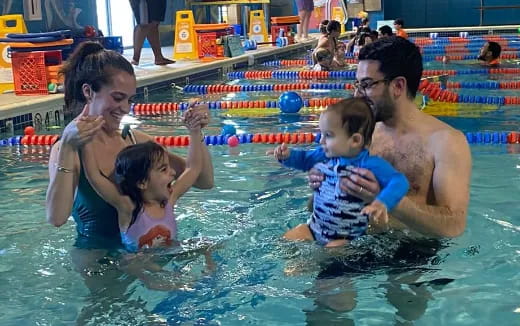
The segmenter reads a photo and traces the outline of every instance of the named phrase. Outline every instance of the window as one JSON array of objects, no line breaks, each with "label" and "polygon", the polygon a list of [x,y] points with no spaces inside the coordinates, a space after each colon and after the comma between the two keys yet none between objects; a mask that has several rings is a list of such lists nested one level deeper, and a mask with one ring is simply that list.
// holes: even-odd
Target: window
[{"label": "window", "polygon": [[106,36],[122,36],[123,40],[123,45],[126,47],[133,47],[133,32],[135,24],[134,17],[129,1],[125,0],[96,0],[99,30],[100,28]]}]

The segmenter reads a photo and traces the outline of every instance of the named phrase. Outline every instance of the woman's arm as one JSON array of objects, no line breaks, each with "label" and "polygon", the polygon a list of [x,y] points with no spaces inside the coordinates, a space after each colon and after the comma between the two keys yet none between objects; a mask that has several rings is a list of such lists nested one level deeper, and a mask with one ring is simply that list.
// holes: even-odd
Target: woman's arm
[{"label": "woman's arm", "polygon": [[78,153],[78,148],[91,141],[92,137],[102,128],[104,122],[102,117],[89,116],[89,109],[87,104],[80,115],[66,126],[64,130],[60,141],[55,144],[52,149],[49,161],[49,184],[46,195],[46,209],[47,221],[51,224],[57,227],[65,224],[71,213],[80,173],[80,165]]},{"label": "woman's arm", "polygon": [[80,170],[79,159],[77,151],[71,146],[58,141],[52,148],[48,167],[50,180],[46,195],[46,211],[47,221],[54,226],[59,227],[66,223],[71,213],[76,190],[78,183]]}]

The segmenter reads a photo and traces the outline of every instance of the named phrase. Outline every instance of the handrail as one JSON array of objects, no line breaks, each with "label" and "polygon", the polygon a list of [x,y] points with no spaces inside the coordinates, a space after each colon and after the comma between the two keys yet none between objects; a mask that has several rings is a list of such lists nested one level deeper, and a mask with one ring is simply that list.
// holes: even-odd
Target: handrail
[{"label": "handrail", "polygon": [[512,5],[510,6],[484,6],[476,7],[473,9],[486,10],[505,9],[520,9],[520,6],[518,5]]},{"label": "handrail", "polygon": [[516,29],[520,28],[520,25],[501,25],[497,26],[480,26],[462,27],[464,26],[456,27],[450,27],[428,28],[406,28],[407,33],[433,32],[439,32],[462,31],[477,31],[488,30],[511,29]]}]

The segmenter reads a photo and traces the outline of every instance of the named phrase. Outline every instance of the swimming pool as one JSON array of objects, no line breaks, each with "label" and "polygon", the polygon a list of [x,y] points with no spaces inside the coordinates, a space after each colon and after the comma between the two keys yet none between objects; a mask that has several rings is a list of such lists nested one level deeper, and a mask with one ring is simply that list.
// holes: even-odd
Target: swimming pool
[{"label": "swimming pool", "polygon": [[[164,292],[148,290],[139,282],[120,272],[118,258],[110,256],[100,260],[82,276],[76,269],[78,256],[74,248],[75,228],[73,221],[58,229],[46,224],[44,205],[47,177],[48,149],[41,147],[0,147],[0,217],[3,227],[0,232],[0,301],[3,306],[0,325],[66,325],[70,324],[159,325],[167,324],[214,325],[264,324],[269,325],[337,324],[382,325],[412,321],[416,324],[494,325],[498,320],[505,325],[517,324],[520,319],[518,292],[520,288],[519,259],[520,248],[517,194],[520,190],[520,145],[472,145],[473,169],[468,226],[463,236],[445,243],[408,244],[389,240],[385,237],[368,237],[356,243],[352,254],[338,256],[310,243],[288,243],[279,239],[286,230],[306,220],[309,215],[305,208],[309,192],[304,174],[283,168],[264,153],[274,145],[242,144],[236,148],[221,146],[210,147],[215,169],[215,188],[208,191],[193,190],[182,198],[177,209],[180,239],[203,238],[215,244],[212,253],[217,269],[210,274],[204,273],[204,258],[199,255],[178,255],[175,251],[159,252],[153,256],[163,261],[163,269],[173,272],[156,274],[157,282],[166,284],[173,278],[186,285],[181,289]],[[223,124],[234,124],[240,133],[317,131],[317,114],[241,116],[234,112],[214,111],[212,122],[205,134],[219,134]],[[483,112],[478,105],[467,105],[454,116],[440,118],[465,132],[488,130],[519,131],[520,106],[509,106]],[[139,117],[139,128],[153,135],[185,134],[175,116]],[[276,99],[275,93],[208,94],[206,100],[229,99]],[[150,93],[149,102],[186,100],[186,96],[170,89]],[[347,96],[349,91],[303,91],[304,97]],[[457,76],[452,80],[488,80],[488,75]],[[352,312],[342,312],[354,294],[357,304]],[[272,82],[261,80],[241,82],[251,84]],[[499,91],[463,90],[489,94]],[[425,68],[439,69],[434,61]],[[514,89],[499,94],[517,94]],[[186,149],[172,149],[184,154]],[[505,75],[501,79],[519,78]],[[457,70],[457,64],[447,65]]]}]

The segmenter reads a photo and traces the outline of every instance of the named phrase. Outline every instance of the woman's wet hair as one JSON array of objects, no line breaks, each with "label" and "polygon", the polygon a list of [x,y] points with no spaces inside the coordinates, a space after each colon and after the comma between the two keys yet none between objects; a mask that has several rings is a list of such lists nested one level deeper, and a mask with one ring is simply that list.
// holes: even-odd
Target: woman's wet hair
[{"label": "woman's wet hair", "polygon": [[499,43],[493,41],[489,41],[488,44],[488,51],[491,51],[493,59],[496,59],[500,57],[501,51],[501,47]]},{"label": "woman's wet hair", "polygon": [[149,178],[150,173],[155,164],[162,161],[166,152],[164,148],[152,141],[132,145],[125,148],[118,154],[115,164],[115,180],[122,194],[129,196],[135,205],[131,223],[133,223],[143,207],[144,201],[139,184],[146,182]]},{"label": "woman's wet hair", "polygon": [[325,34],[327,34],[327,25],[329,24],[329,20],[325,19],[326,20],[322,20],[319,25],[319,29],[320,33]]},{"label": "woman's wet hair", "polygon": [[364,146],[366,147],[370,145],[375,127],[375,123],[376,123],[371,103],[368,99],[362,98],[351,98],[342,100],[339,102],[328,106],[326,112],[336,112],[340,117],[341,123],[348,136],[351,136],[355,133],[359,133],[363,136]]},{"label": "woman's wet hair", "polygon": [[100,44],[96,42],[82,42],[76,49],[66,62],[59,73],[64,76],[65,103],[66,109],[75,111],[82,108],[86,101],[82,88],[84,84],[88,84],[94,92],[98,91],[104,86],[112,82],[112,76],[119,71],[124,71],[133,76],[135,76],[134,70],[130,62],[117,52],[111,50],[107,50]]},{"label": "woman's wet hair", "polygon": [[326,28],[327,34],[330,34],[335,31],[340,32],[341,30],[341,25],[338,21],[334,20],[330,20],[332,21],[329,21]]},{"label": "woman's wet hair", "polygon": [[363,32],[357,36],[357,40],[356,40],[355,44],[359,46],[363,46],[370,42],[365,41],[368,39],[371,39],[370,34],[370,33]]}]

